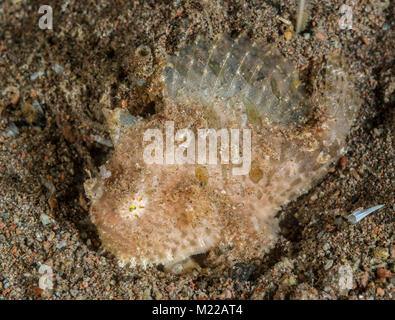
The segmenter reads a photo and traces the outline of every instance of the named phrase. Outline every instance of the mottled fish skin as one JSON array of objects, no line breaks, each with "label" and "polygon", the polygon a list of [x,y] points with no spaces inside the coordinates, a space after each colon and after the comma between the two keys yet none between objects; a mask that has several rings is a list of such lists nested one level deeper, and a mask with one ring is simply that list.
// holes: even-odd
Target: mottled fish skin
[{"label": "mottled fish skin", "polygon": [[[306,192],[326,174],[329,166],[344,153],[346,139],[359,107],[352,81],[340,57],[330,56],[317,68],[309,90],[299,79],[298,72],[279,52],[275,45],[264,46],[260,40],[253,41],[243,36],[236,39],[222,35],[213,40],[199,39],[193,44],[187,45],[174,56],[169,56],[159,74],[157,86],[164,89],[164,107],[162,111],[143,121],[134,122],[130,127],[119,128],[121,121],[113,120],[120,112],[109,115],[110,132],[117,133],[113,153],[101,171],[106,174],[89,180],[84,184],[91,201],[90,213],[105,248],[116,255],[121,262],[141,265],[163,264],[171,265],[212,249],[221,248],[228,261],[261,257],[277,240],[278,221],[274,218],[280,207]],[[232,165],[201,165],[197,164],[175,165],[146,164],[143,159],[144,146],[143,137],[147,129],[157,129],[165,133],[165,119],[174,121],[176,129],[188,128],[195,132],[201,128],[249,128],[252,133],[251,151],[252,159],[249,174],[238,176],[232,174]]]},{"label": "mottled fish skin", "polygon": [[163,73],[163,78],[166,88],[166,95],[171,98],[183,101],[187,99],[199,99],[202,104],[208,107],[213,107],[220,103],[230,108],[240,106],[246,109],[246,114],[251,118],[264,117],[269,121],[285,124],[298,121],[302,122],[306,119],[310,111],[305,104],[306,98],[306,90],[299,80],[298,73],[288,61],[283,57],[275,46],[265,46],[259,41],[252,41],[243,35],[235,40],[226,35],[220,35],[214,42],[206,39],[198,39],[193,46],[188,46],[180,51],[177,56],[170,57]]}]

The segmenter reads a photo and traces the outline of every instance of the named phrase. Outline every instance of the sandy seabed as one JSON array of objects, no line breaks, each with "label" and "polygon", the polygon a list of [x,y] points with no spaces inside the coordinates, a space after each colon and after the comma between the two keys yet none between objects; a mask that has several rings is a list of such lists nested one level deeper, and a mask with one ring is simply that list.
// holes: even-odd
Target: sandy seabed
[{"label": "sandy seabed", "polygon": [[[342,30],[338,24],[342,1],[309,1],[309,12],[305,30],[297,35],[292,30],[297,9],[296,1],[123,1],[48,1],[53,9],[53,31],[39,29],[39,1],[2,1],[0,5],[0,299],[318,299],[393,299],[395,266],[394,221],[394,87],[394,5],[388,1],[357,1],[348,3],[352,9],[353,30]],[[252,261],[240,261],[232,267],[209,268],[200,256],[201,270],[179,275],[164,272],[159,266],[143,269],[120,267],[112,255],[102,250],[100,240],[88,216],[89,203],[82,189],[88,174],[104,162],[110,151],[101,108],[125,107],[134,115],[148,117],[160,108],[160,97],[152,97],[146,88],[136,85],[131,62],[136,48],[143,44],[151,47],[155,62],[201,35],[212,37],[221,32],[236,36],[242,32],[273,44],[303,72],[307,74],[310,66],[332,52],[343,55],[355,77],[362,104],[357,120],[349,137],[347,154],[333,165],[322,181],[307,194],[283,208],[279,213],[281,234],[276,246],[266,255]],[[355,225],[348,224],[346,217],[358,207],[368,208],[383,203],[384,208]],[[352,286],[344,291],[339,286],[339,271],[345,266],[352,268]]]}]

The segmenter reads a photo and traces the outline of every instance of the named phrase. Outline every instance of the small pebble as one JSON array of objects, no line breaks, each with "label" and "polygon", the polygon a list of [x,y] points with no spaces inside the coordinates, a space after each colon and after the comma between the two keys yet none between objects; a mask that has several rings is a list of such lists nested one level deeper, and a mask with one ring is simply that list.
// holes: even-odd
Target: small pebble
[{"label": "small pebble", "polygon": [[104,145],[108,147],[113,147],[113,144],[111,140],[103,138],[97,135],[93,135],[93,133],[90,137],[95,141],[100,144]]},{"label": "small pebble", "polygon": [[152,289],[148,288],[144,291],[143,295],[143,299],[146,300],[152,300],[151,291],[151,290]]},{"label": "small pebble", "polygon": [[71,288],[70,293],[72,297],[76,297],[78,295],[78,291],[73,289],[72,290]]},{"label": "small pebble", "polygon": [[38,101],[36,100],[35,99],[32,103],[32,105],[36,110],[38,113],[43,114],[43,110]]},{"label": "small pebble", "polygon": [[56,243],[56,248],[59,249],[60,249],[66,246],[68,244],[65,242],[61,242],[57,244]]},{"label": "small pebble", "polygon": [[282,284],[286,286],[292,286],[296,284],[297,284],[297,280],[295,276],[291,275],[292,276],[288,277],[282,281]]},{"label": "small pebble", "polygon": [[64,69],[63,67],[58,64],[56,64],[52,66],[52,69],[57,73],[63,73]]},{"label": "small pebble", "polygon": [[377,292],[376,290],[378,296],[383,296],[385,293],[383,289],[381,288],[377,288]]},{"label": "small pebble", "polygon": [[42,76],[44,73],[43,71],[39,71],[37,72],[32,75],[31,74],[30,80],[33,81]]},{"label": "small pebble", "polygon": [[7,128],[1,133],[3,137],[12,137],[14,138],[18,136],[19,134],[19,130],[15,124],[16,123],[11,122]]},{"label": "small pebble", "polygon": [[288,32],[285,32],[284,36],[286,40],[290,40],[292,37],[292,33],[290,31],[286,31]]},{"label": "small pebble", "polygon": [[390,25],[386,23],[384,24],[383,24],[382,28],[385,32],[386,31],[390,29]]},{"label": "small pebble", "polygon": [[255,271],[256,270],[255,266],[249,264],[243,263],[238,263],[233,267],[232,274],[232,278],[241,281],[245,281],[249,280],[252,275]]},{"label": "small pebble", "polygon": [[45,214],[41,214],[40,217],[40,219],[43,225],[45,226],[51,223],[52,223],[52,218],[49,216]]},{"label": "small pebble", "polygon": [[389,257],[389,250],[386,248],[380,247],[378,247],[374,249],[373,255],[376,259],[385,260]]},{"label": "small pebble", "polygon": [[392,277],[392,273],[388,270],[384,268],[380,268],[378,269],[377,270],[377,276],[380,278],[390,278]]},{"label": "small pebble", "polygon": [[339,163],[342,168],[344,168],[346,166],[347,162],[347,157],[343,156],[340,160]]},{"label": "small pebble", "polygon": [[321,33],[317,33],[316,36],[316,38],[322,41],[323,41],[327,38],[326,37],[325,35]]},{"label": "small pebble", "polygon": [[350,171],[353,176],[357,181],[361,181],[361,178],[360,177],[354,168],[353,169],[352,167]]},{"label": "small pebble", "polygon": [[324,267],[324,270],[329,270],[333,265],[334,261],[332,260],[328,260]]}]

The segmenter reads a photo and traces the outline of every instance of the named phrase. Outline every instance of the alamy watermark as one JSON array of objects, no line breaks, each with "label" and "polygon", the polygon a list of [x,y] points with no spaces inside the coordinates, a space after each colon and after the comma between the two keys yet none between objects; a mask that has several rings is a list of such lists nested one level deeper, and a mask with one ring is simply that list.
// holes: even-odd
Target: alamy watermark
[{"label": "alamy watermark", "polygon": [[[199,164],[204,165],[217,165],[219,156],[221,159],[221,164],[227,164],[231,163],[235,165],[232,169],[232,175],[245,175],[249,173],[251,165],[251,129],[222,129],[218,130],[212,129],[197,129],[196,138],[194,132],[190,129],[186,128],[175,131],[174,121],[167,121],[165,124],[165,139],[161,130],[157,129],[147,129],[144,133],[143,142],[151,142],[144,146],[143,157],[144,161],[148,164],[171,165]],[[242,147],[240,146],[241,132],[242,130]],[[220,146],[218,149],[218,139],[220,139]]]},{"label": "alamy watermark", "polygon": [[352,268],[348,265],[343,265],[339,268],[338,272],[338,276],[339,276],[338,280],[338,284],[339,288],[342,292],[345,292],[352,289],[353,287],[353,272]]},{"label": "alamy watermark", "polygon": [[38,273],[42,275],[40,276],[39,281],[39,288],[45,291],[46,290],[52,290],[53,288],[53,272],[52,267],[44,264],[41,264],[39,268]]},{"label": "alamy watermark", "polygon": [[43,14],[45,14],[39,18],[39,25],[40,29],[44,30],[47,29],[52,30],[53,28],[53,11],[51,6],[47,5],[43,5],[39,7],[38,13]]},{"label": "alamy watermark", "polygon": [[344,4],[340,7],[339,11],[342,15],[338,22],[340,29],[344,30],[348,29],[351,30],[353,26],[353,12],[351,7],[345,4]]}]

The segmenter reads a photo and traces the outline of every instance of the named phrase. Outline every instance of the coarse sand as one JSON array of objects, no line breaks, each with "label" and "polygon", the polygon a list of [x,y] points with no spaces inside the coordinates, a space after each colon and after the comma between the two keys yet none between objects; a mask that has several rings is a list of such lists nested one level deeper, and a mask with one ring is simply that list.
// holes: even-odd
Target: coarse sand
[{"label": "coarse sand", "polygon": [[[298,1],[74,1],[46,1],[53,7],[53,30],[42,30],[38,27],[40,1],[7,0],[0,4],[0,299],[389,299],[393,299],[395,266],[394,221],[394,125],[395,121],[394,4],[388,0],[310,1],[305,28],[299,35],[293,32]],[[222,32],[236,36],[242,32],[276,45],[308,78],[308,68],[330,53],[340,54],[345,58],[356,81],[362,104],[357,120],[349,137],[347,152],[317,186],[279,212],[281,235],[274,249],[260,259],[239,262],[232,267],[210,267],[206,256],[197,257],[202,269],[179,275],[164,272],[160,267],[137,268],[119,267],[114,257],[101,249],[100,240],[88,216],[89,202],[84,194],[83,183],[109,155],[111,148],[101,108],[126,107],[132,114],[148,117],[160,109],[160,97],[151,95],[147,86],[136,86],[131,62],[135,49],[142,44],[152,49],[155,63],[200,35],[212,37]],[[385,207],[355,225],[348,224],[346,217],[359,207],[368,208],[380,204]],[[352,30],[339,28],[340,6],[346,2],[352,10]],[[339,285],[340,275],[351,269],[351,285]]]}]

